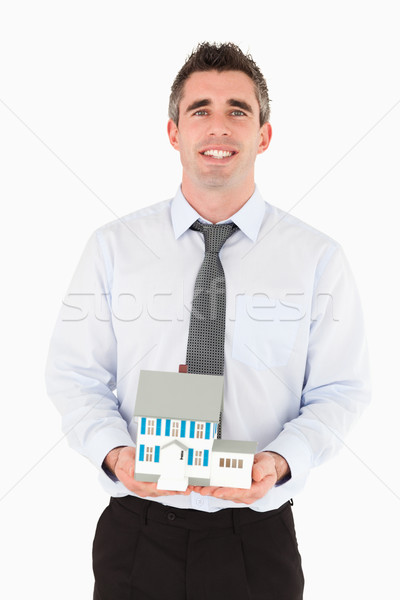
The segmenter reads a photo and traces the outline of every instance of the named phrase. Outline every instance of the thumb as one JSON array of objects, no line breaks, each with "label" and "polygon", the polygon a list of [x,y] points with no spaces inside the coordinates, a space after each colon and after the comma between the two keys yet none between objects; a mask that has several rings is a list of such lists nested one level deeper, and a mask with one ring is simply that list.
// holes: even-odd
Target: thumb
[{"label": "thumb", "polygon": [[252,477],[255,482],[261,482],[265,477],[277,474],[276,473],[275,462],[272,456],[265,452],[256,455],[254,461],[252,473]]},{"label": "thumb", "polygon": [[125,472],[128,476],[133,477],[134,471],[135,449],[131,447],[124,447],[119,454],[116,467],[121,470]]},{"label": "thumb", "polygon": [[252,472],[252,477],[255,482],[259,482],[266,476],[267,472],[261,460],[256,462],[254,462]]}]

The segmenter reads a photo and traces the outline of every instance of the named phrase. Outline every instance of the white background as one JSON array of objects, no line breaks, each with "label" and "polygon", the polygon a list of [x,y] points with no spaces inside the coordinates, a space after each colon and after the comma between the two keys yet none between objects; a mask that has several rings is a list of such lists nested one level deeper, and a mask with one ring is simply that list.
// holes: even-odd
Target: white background
[{"label": "white background", "polygon": [[398,280],[399,244],[399,142],[400,106],[398,8],[397,1],[304,1],[154,2],[146,4],[127,0],[12,1],[0,3],[0,130],[2,390],[0,432],[1,451],[0,526],[1,562],[0,597],[9,600],[27,598],[88,600],[92,594],[91,545],[97,519],[108,499],[97,484],[95,468],[67,447],[60,430],[59,417],[46,395],[43,373],[49,340],[62,298],[89,234],[102,223],[173,195],[180,181],[179,155],[169,146],[166,134],[167,105],[171,81],[193,47],[200,41],[233,41],[252,54],[267,78],[272,102],[273,139],[267,153],[257,159],[257,182],[265,198],[340,241],[351,263],[362,296],[368,332],[374,385],[373,404],[353,431],[338,457],[313,472],[305,490],[295,501],[295,518],[306,578],[305,600],[399,598],[400,478],[398,464],[399,285]]}]

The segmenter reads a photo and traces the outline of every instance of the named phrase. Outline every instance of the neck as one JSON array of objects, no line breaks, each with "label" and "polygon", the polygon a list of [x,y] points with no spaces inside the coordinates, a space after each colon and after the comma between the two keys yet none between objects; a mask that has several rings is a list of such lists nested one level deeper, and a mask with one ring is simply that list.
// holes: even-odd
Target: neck
[{"label": "neck", "polygon": [[193,186],[187,181],[182,179],[182,192],[188,202],[196,211],[200,216],[214,224],[228,219],[242,208],[252,195],[255,188],[254,181],[239,189],[222,189],[210,188],[204,189]]}]

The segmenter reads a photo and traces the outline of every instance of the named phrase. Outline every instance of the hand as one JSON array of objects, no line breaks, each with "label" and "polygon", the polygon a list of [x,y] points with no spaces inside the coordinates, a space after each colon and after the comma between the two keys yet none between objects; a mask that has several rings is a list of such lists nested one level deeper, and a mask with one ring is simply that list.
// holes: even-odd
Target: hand
[{"label": "hand", "polygon": [[134,479],[134,469],[136,448],[127,446],[115,448],[109,452],[104,461],[105,467],[115,475],[128,490],[143,498],[146,497],[156,497],[170,495],[189,495],[193,488],[188,488],[185,492],[171,491],[163,491],[157,489],[157,483],[141,482]]},{"label": "hand", "polygon": [[284,458],[278,454],[271,452],[262,452],[255,455],[252,471],[252,484],[250,489],[219,487],[206,486],[206,487],[195,486],[193,490],[205,496],[210,496],[239,503],[250,504],[263,497],[276,483],[290,472],[288,464]]}]

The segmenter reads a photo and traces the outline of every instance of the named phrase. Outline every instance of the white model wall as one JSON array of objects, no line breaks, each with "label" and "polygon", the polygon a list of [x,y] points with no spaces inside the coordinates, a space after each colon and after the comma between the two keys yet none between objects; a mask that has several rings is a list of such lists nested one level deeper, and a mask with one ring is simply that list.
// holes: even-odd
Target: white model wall
[{"label": "white model wall", "polygon": [[[211,474],[210,485],[229,487],[250,488],[251,482],[251,473],[254,456],[253,454],[248,454],[213,452],[211,459]],[[220,460],[221,458],[225,460],[230,459],[243,460],[243,468],[224,467],[220,467]]]}]

